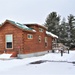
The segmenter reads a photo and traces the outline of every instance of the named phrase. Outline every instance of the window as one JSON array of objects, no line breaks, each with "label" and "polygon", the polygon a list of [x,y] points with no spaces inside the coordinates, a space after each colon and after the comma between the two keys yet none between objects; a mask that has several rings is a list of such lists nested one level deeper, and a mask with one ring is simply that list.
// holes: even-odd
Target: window
[{"label": "window", "polygon": [[47,37],[45,37],[45,42],[47,42]]},{"label": "window", "polygon": [[33,39],[33,35],[32,34],[28,34],[27,37],[29,39]]},{"label": "window", "polygon": [[43,32],[43,29],[41,28],[39,28],[39,32]]},{"label": "window", "polygon": [[41,36],[39,36],[39,42],[41,42]]},{"label": "window", "polygon": [[46,36],[45,38],[45,47],[49,46],[48,45],[48,40]]},{"label": "window", "polygon": [[12,48],[13,46],[12,47],[13,43],[12,45],[13,41],[13,37],[12,34],[8,34],[7,36],[6,34],[6,48]]}]

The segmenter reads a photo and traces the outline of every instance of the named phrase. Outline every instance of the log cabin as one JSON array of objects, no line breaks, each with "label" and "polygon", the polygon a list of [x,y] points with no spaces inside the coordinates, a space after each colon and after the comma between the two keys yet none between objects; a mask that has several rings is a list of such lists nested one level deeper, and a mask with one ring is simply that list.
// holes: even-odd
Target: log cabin
[{"label": "log cabin", "polygon": [[20,58],[23,58],[28,57],[41,55],[49,52],[52,50],[52,40],[56,38],[58,38],[58,37],[50,32],[47,31],[47,28],[42,25],[36,24],[22,24],[14,21],[8,20],[5,21],[5,22],[0,25],[0,54],[5,53],[3,52],[8,53],[13,53],[12,57],[16,57],[16,56]]}]

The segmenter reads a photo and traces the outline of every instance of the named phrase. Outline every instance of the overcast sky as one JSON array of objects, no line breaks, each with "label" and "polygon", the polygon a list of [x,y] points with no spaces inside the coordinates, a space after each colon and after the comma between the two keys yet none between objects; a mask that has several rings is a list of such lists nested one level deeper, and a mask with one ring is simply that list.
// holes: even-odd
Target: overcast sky
[{"label": "overcast sky", "polygon": [[66,17],[70,14],[71,14],[75,15],[75,0],[0,0],[0,23],[6,20],[7,19],[15,21],[22,23],[33,23],[44,24],[45,22],[45,20],[48,14],[54,11],[58,13],[61,17]]}]

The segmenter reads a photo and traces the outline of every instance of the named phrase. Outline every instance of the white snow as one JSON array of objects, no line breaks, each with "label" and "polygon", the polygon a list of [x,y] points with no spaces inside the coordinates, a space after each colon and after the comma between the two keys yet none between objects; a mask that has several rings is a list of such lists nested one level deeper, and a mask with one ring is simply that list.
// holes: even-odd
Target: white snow
[{"label": "white snow", "polygon": [[[17,22],[15,22],[16,25],[22,27],[24,29],[30,29],[30,28],[23,24],[21,24]],[[33,32],[35,32],[37,31],[32,29]]]},{"label": "white snow", "polygon": [[32,30],[35,32],[36,32],[36,30]]},{"label": "white snow", "polygon": [[[75,75],[75,64],[74,64],[70,62],[74,62],[75,60],[75,51],[70,51],[69,55],[68,53],[64,53],[62,57],[61,58],[61,54],[59,53],[49,53],[45,55],[36,57],[27,58],[23,59],[19,59],[7,60],[0,60],[0,75]],[[46,60],[48,61],[40,64],[29,64],[32,62],[39,61],[40,60]]]},{"label": "white snow", "polygon": [[50,32],[46,31],[46,34],[51,36],[55,38],[58,38],[58,36]]},{"label": "white snow", "polygon": [[0,59],[9,59],[12,54],[8,54],[4,53],[0,55]]},{"label": "white snow", "polygon": [[18,23],[19,22],[15,22],[15,24],[22,27],[23,28],[28,28],[29,29],[26,25]]}]

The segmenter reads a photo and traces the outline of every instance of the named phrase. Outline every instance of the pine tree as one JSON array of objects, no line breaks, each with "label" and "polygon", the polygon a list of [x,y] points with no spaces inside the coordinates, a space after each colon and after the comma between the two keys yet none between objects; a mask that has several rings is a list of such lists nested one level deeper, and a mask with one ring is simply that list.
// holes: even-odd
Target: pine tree
[{"label": "pine tree", "polygon": [[75,24],[74,20],[75,21],[74,17],[71,13],[68,17],[68,26],[69,24],[68,28],[69,26],[69,31],[68,32],[70,37],[68,38],[70,39],[69,42],[70,44],[74,44],[75,40],[74,41],[75,37],[75,28],[73,24],[74,22]]},{"label": "pine tree", "polygon": [[51,12],[47,17],[45,22],[45,26],[48,27],[48,31],[51,32],[55,34],[59,37],[58,42],[60,42],[64,44],[65,45],[70,46],[71,44],[71,43],[75,45],[75,19],[73,15],[71,14],[69,15],[67,19],[68,19],[68,22],[65,21],[65,19],[64,17],[61,23],[62,24],[59,24],[60,20],[60,16],[56,14],[58,13],[54,12]]},{"label": "pine tree", "polygon": [[48,31],[53,33],[57,35],[59,35],[58,31],[59,33],[59,24],[60,18],[57,14],[56,12],[51,12],[53,13],[50,13],[46,19],[46,21],[45,26],[48,27]]},{"label": "pine tree", "polygon": [[65,18],[63,18],[63,20],[61,22],[60,27],[59,38],[60,42],[64,44],[65,46],[67,43],[68,34],[67,31],[67,24]]}]

